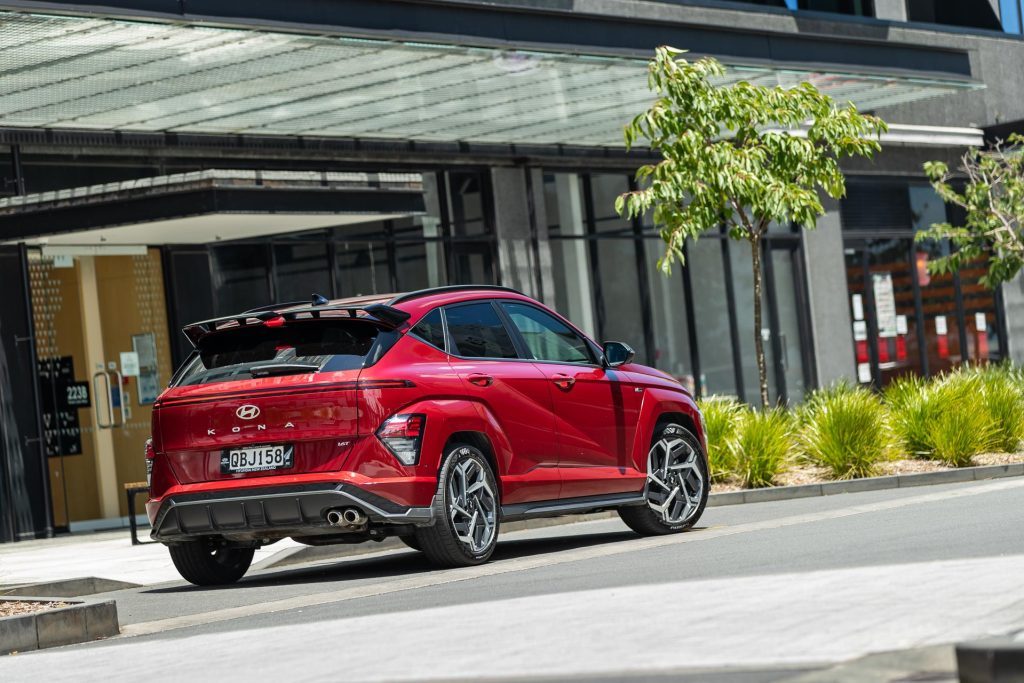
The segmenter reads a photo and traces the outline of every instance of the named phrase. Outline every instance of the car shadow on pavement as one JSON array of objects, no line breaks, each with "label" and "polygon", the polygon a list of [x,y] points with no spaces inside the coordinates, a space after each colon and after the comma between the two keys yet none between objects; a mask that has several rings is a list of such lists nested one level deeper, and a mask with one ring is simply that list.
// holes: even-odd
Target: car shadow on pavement
[{"label": "car shadow on pavement", "polygon": [[[179,585],[149,589],[141,592],[151,594],[168,594],[182,592],[190,592],[236,590],[277,585],[291,585],[395,578],[440,570],[429,562],[423,554],[410,549],[393,551],[383,555],[371,555],[340,558],[335,562],[320,560],[317,565],[277,570],[269,569],[247,576],[237,583],[224,586],[203,587],[188,585]],[[499,541],[491,562],[501,562],[521,558],[637,539],[637,535],[628,531],[609,532]]]}]

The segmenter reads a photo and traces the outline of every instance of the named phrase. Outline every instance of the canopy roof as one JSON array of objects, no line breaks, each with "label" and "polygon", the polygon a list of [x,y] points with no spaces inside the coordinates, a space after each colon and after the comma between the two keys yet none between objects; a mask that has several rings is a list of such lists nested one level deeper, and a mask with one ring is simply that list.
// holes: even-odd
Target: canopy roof
[{"label": "canopy roof", "polygon": [[[622,146],[621,126],[653,100],[646,86],[644,59],[444,45],[114,19],[0,12],[0,126],[164,132],[267,135],[600,146]],[[731,64],[726,79],[788,85],[808,80],[839,101],[852,101],[865,111],[977,87],[978,83],[952,78],[915,78],[900,74],[827,72],[760,65]]]}]

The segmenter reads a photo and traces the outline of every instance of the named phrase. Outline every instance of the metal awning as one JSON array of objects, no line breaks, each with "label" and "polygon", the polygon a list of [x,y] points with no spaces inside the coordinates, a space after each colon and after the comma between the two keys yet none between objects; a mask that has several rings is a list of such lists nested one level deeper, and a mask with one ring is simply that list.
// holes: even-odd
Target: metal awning
[{"label": "metal awning", "polygon": [[[111,19],[0,12],[0,126],[163,132],[401,139],[406,140],[622,146],[621,127],[653,99],[646,87],[646,62],[641,59],[445,45]],[[733,63],[726,79],[789,85],[808,80],[839,101],[852,101],[865,111],[980,87],[975,81],[953,78],[916,78],[901,74],[832,72]]]},{"label": "metal awning", "polygon": [[225,170],[214,169],[25,195],[0,199],[0,241],[56,246],[193,244],[207,243],[310,230],[417,215],[424,212],[422,177],[415,173],[349,173]]}]

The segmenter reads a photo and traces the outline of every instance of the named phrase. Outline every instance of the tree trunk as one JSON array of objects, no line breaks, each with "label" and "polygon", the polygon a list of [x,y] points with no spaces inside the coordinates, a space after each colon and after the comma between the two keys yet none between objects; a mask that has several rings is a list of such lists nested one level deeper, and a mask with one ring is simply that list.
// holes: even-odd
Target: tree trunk
[{"label": "tree trunk", "polygon": [[759,379],[759,388],[762,407],[767,408],[769,404],[767,371],[762,332],[762,269],[761,265],[762,253],[762,242],[760,234],[755,234],[750,240],[752,257],[754,292],[754,336],[755,350]]}]

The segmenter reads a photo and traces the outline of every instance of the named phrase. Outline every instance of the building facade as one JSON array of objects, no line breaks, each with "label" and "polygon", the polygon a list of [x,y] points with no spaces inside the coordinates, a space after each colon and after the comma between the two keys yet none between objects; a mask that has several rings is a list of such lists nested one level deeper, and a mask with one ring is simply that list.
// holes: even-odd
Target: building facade
[{"label": "building facade", "polygon": [[668,44],[717,57],[728,67],[728,79],[787,85],[809,80],[841,102],[849,100],[893,124],[876,159],[848,163],[848,197],[830,204],[816,231],[774,225],[765,243],[765,338],[773,400],[798,402],[806,391],[843,377],[879,388],[903,373],[933,375],[960,363],[1020,359],[1024,349],[1024,290],[1015,283],[993,293],[978,284],[984,263],[949,276],[929,276],[926,263],[949,245],[914,243],[916,230],[953,216],[929,189],[921,163],[938,158],[954,164],[964,151],[1024,121],[1024,56],[1020,1],[820,0],[744,2],[667,0],[313,1],[244,4],[217,0],[107,0],[102,5],[0,1],[0,168],[8,169],[0,194],[0,541],[124,521],[123,485],[145,479],[143,452],[153,400],[190,350],[179,330],[185,323],[279,301],[401,291],[446,284],[487,283],[513,286],[557,308],[598,339],[630,342],[640,360],[671,373],[699,394],[757,395],[749,247],[716,233],[686,245],[686,266],[665,277],[654,266],[664,247],[652,225],[616,216],[613,198],[635,186],[631,173],[649,157],[622,149],[621,125],[651,102],[644,71],[654,46]]}]

